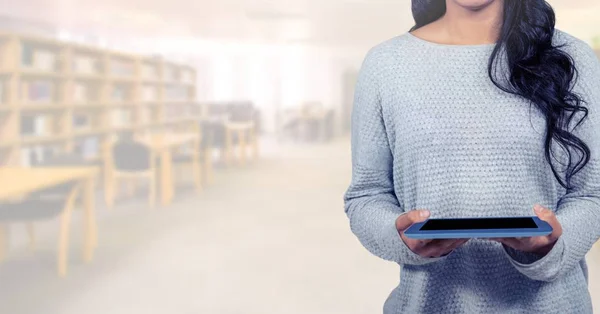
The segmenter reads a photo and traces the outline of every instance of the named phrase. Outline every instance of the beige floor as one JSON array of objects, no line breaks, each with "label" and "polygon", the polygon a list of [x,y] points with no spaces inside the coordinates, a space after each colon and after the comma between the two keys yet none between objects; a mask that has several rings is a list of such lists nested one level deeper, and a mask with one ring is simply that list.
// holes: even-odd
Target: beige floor
[{"label": "beige floor", "polygon": [[[263,160],[249,168],[220,171],[214,185],[199,196],[189,192],[181,194],[172,207],[150,210],[143,203],[129,202],[110,212],[100,207],[100,244],[95,261],[90,265],[82,265],[79,257],[80,225],[73,226],[74,237],[70,273],[66,279],[57,279],[53,271],[55,231],[55,221],[39,225],[40,247],[34,255],[26,249],[21,226],[13,227],[13,248],[8,260],[0,266],[0,313],[88,314],[105,313],[151,313],[261,314],[265,313],[358,314],[380,313],[384,299],[398,281],[398,267],[370,256],[350,233],[342,208],[342,195],[350,178],[348,145],[345,139],[329,145],[299,146],[271,150]],[[589,255],[591,286],[594,300],[600,301],[600,248]]]}]

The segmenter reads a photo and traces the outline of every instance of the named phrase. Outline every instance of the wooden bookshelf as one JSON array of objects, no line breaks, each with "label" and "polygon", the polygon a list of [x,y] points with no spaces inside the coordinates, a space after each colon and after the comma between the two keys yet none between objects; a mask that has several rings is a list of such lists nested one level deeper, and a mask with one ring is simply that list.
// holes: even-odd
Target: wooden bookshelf
[{"label": "wooden bookshelf", "polygon": [[195,126],[203,111],[195,108],[196,86],[196,72],[193,67],[146,56],[102,49],[95,47],[21,34],[0,32],[0,165],[30,165],[54,154],[79,153],[89,160],[99,160],[103,143],[121,131],[144,132],[148,130],[159,131],[190,129]]}]

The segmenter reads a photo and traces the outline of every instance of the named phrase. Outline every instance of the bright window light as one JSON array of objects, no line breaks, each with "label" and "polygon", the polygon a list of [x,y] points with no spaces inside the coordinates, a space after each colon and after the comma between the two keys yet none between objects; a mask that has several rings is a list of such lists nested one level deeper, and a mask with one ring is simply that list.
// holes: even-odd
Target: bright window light
[{"label": "bright window light", "polygon": [[214,95],[214,99],[217,101],[228,101],[234,99],[233,90],[233,78],[234,80],[232,62],[230,56],[217,56],[214,61],[213,65],[214,89],[213,91]]}]

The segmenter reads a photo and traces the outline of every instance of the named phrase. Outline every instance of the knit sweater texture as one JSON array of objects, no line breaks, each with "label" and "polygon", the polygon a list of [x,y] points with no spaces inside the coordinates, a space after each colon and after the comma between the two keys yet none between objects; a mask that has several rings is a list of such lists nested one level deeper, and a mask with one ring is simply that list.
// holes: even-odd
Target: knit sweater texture
[{"label": "knit sweater texture", "polygon": [[[574,59],[578,74],[572,88],[584,101],[589,110],[588,119],[573,132],[588,144],[592,157],[585,168],[572,178],[572,189],[564,189],[555,178],[544,154],[545,116],[524,98],[506,93],[495,86],[488,76],[487,67],[494,45],[446,45],[429,42],[407,33],[387,41],[370,50],[362,65],[356,87],[352,123],[352,181],[344,196],[345,208],[352,232],[372,254],[400,265],[400,284],[392,291],[383,307],[384,314],[451,313],[592,313],[585,256],[600,237],[600,63],[593,50],[584,42],[557,30],[553,40]],[[555,211],[564,232],[548,255],[543,256],[517,251],[486,239],[473,239],[447,256],[439,258],[424,258],[412,252],[401,239],[395,227],[395,221],[402,214],[415,209],[429,209],[433,218],[534,216],[533,207],[537,203]],[[567,156],[559,149],[554,149],[560,158]]]}]

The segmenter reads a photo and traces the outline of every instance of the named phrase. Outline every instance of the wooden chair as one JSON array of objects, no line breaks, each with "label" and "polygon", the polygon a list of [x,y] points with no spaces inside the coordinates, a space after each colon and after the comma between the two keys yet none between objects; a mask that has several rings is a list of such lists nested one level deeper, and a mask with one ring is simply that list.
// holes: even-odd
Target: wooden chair
[{"label": "wooden chair", "polygon": [[257,112],[252,103],[240,103],[231,105],[229,119],[224,123],[225,129],[225,159],[226,165],[230,165],[233,158],[235,147],[237,146],[239,153],[238,163],[244,165],[247,158],[247,150],[250,146],[252,150],[252,155],[253,159],[257,159],[259,150],[258,143],[258,135]]},{"label": "wooden chair", "polygon": [[181,165],[191,165],[192,171],[197,188],[200,191],[204,185],[212,184],[213,178],[212,151],[213,126],[210,122],[201,121],[195,130],[199,135],[198,140],[194,142],[193,146],[190,150],[176,154],[173,158],[173,163]]},{"label": "wooden chair", "polygon": [[[0,222],[6,223],[19,222],[28,222],[48,220],[60,215],[60,227],[58,244],[57,267],[59,276],[65,276],[67,272],[67,266],[69,242],[69,230],[71,218],[75,202],[81,188],[78,184],[72,183],[68,183],[30,195],[23,199],[13,202],[0,204]],[[31,225],[29,230],[33,246],[35,242]],[[6,230],[3,230],[2,240],[6,242]],[[6,247],[6,243],[1,243],[2,247]]]},{"label": "wooden chair", "polygon": [[203,186],[203,173],[202,166],[201,143],[201,139],[199,136],[193,143],[190,148],[186,146],[184,152],[180,148],[172,158],[173,163],[176,165],[190,166],[192,171],[193,180],[198,191],[201,191]]},{"label": "wooden chair", "polygon": [[237,145],[239,156],[235,162],[241,165],[246,165],[248,147],[252,149],[252,157],[255,161],[258,158],[259,150],[258,138],[254,122],[227,122],[225,125],[226,134],[225,155],[225,159],[226,165],[230,165],[234,157],[234,152]]},{"label": "wooden chair", "polygon": [[106,143],[104,160],[105,186],[105,200],[108,207],[113,208],[120,181],[128,182],[128,192],[129,196],[133,195],[135,191],[135,181],[141,179],[147,179],[149,182],[149,192],[148,199],[150,207],[154,207],[156,203],[157,193],[156,194],[157,180],[157,157],[153,151],[143,143],[138,142],[130,137],[117,141],[111,140]]}]

